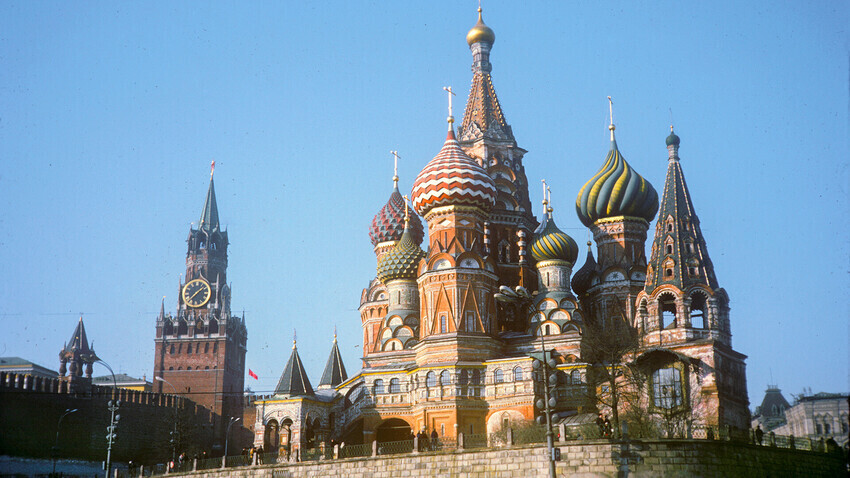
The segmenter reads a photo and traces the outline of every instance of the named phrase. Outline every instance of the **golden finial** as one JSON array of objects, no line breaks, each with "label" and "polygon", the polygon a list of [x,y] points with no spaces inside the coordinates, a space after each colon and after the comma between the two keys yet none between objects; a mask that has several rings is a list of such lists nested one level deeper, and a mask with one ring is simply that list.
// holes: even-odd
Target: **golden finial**
[{"label": "golden finial", "polygon": [[336,343],[337,341],[337,326],[335,325],[334,329],[333,342]]},{"label": "golden finial", "polygon": [[296,329],[293,329],[293,345],[292,349],[294,350],[296,349],[297,337],[297,333]]},{"label": "golden finial", "polygon": [[613,142],[614,138],[614,134],[615,126],[613,120],[613,105],[612,98],[613,97],[609,96],[607,98],[609,102],[609,113],[610,123],[608,129],[610,130],[611,134],[611,139]]},{"label": "golden finial", "polygon": [[551,190],[549,186],[547,184],[546,188],[546,192],[548,197],[547,200],[548,204],[547,211],[548,215],[551,220],[552,218],[553,207],[551,205]]},{"label": "golden finial", "polygon": [[212,160],[211,165],[211,170],[210,175],[212,180],[212,178],[214,173],[215,165],[215,160]]},{"label": "golden finial", "polygon": [[456,96],[452,90],[452,86],[444,87],[443,88],[448,94],[448,110],[449,114],[447,120],[449,124],[450,130],[452,126],[451,126],[454,121],[452,103],[452,96]]},{"label": "golden finial", "polygon": [[397,187],[399,178],[398,175],[398,159],[400,158],[397,151],[394,150],[389,152],[394,156],[394,173],[393,177],[394,187]]}]

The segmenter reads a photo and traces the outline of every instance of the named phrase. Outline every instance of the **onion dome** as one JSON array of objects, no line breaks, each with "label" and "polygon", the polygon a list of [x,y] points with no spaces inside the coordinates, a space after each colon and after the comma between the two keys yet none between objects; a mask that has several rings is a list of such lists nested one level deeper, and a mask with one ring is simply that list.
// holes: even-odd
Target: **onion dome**
[{"label": "onion dome", "polygon": [[552,218],[548,214],[544,216],[543,223],[538,229],[535,234],[535,239],[531,245],[531,253],[536,261],[559,260],[574,264],[577,258],[578,250],[576,242],[568,235],[559,229]]},{"label": "onion dome", "polygon": [[611,131],[611,149],[608,154],[604,166],[581,188],[576,201],[576,210],[581,222],[588,227],[598,220],[618,216],[629,216],[642,218],[649,222],[653,219],[658,209],[658,194],[650,183],[636,172],[626,161],[619,151],[614,136],[614,124],[608,126]]},{"label": "onion dome", "polygon": [[680,138],[673,132],[673,128],[671,125],[671,131],[670,135],[666,138],[666,145],[669,146],[679,146],[680,142]]},{"label": "onion dome", "polygon": [[[405,227],[405,206],[404,201],[396,184],[388,201],[374,217],[371,223],[369,231],[369,236],[373,246],[377,246],[379,243],[400,240]],[[415,215],[410,218],[410,222],[409,226],[412,240],[416,245],[421,244],[424,235],[423,226],[419,218]]]},{"label": "onion dome", "polygon": [[408,280],[416,278],[419,261],[425,257],[425,252],[413,241],[411,229],[408,225],[404,230],[400,240],[394,247],[380,258],[377,265],[377,278],[385,284],[389,281],[399,279],[406,279]]},{"label": "onion dome", "polygon": [[496,192],[494,181],[480,165],[465,154],[458,144],[453,131],[450,129],[446,140],[440,152],[421,171],[414,182],[412,194],[413,208],[424,217],[432,208],[451,205],[463,205],[477,207],[487,212],[491,209],[495,202]]},{"label": "onion dome", "polygon": [[588,251],[586,260],[583,266],[573,275],[571,283],[572,289],[574,293],[580,296],[586,293],[592,285],[592,281],[597,274],[597,264],[593,256],[591,247],[592,243],[587,241]]},{"label": "onion dome", "polygon": [[482,16],[482,9],[479,7],[478,11],[479,15],[477,23],[468,33],[466,38],[469,46],[479,42],[486,42],[493,44],[495,40],[495,34],[493,30],[484,24]]}]

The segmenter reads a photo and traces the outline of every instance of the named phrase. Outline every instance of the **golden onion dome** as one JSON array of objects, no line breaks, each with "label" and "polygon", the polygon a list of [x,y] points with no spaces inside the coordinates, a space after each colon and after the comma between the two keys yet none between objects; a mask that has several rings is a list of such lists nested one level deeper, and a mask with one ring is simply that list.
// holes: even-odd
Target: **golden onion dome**
[{"label": "golden onion dome", "polygon": [[481,9],[479,6],[478,12],[479,14],[478,21],[474,27],[469,31],[466,38],[469,46],[479,42],[488,42],[493,45],[495,38],[495,32],[483,22]]}]

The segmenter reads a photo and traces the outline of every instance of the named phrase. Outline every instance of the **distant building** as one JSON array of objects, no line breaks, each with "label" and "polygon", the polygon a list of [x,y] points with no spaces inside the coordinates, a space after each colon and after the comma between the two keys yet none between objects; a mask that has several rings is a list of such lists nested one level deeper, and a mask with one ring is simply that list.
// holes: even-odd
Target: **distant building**
[{"label": "distant building", "polygon": [[58,372],[34,363],[19,357],[0,357],[0,372],[23,374],[28,374],[34,377],[49,378],[54,379],[58,377]]},{"label": "distant building", "polygon": [[765,396],[760,406],[756,407],[755,413],[752,422],[752,428],[759,426],[766,432],[786,424],[786,411],[792,407],[782,394],[780,389],[775,385],[769,385],[766,391]]},{"label": "distant building", "polygon": [[132,377],[125,374],[120,374],[115,374],[115,379],[114,383],[112,374],[92,378],[92,383],[99,386],[112,387],[115,383],[118,388],[141,391],[152,391],[152,383],[146,380],[145,375],[141,379]]},{"label": "distant building", "polygon": [[850,395],[844,394],[820,392],[811,396],[804,396],[799,398],[794,405],[785,412],[786,423],[773,430],[777,435],[793,435],[797,437],[806,437],[816,440],[821,438],[826,439],[832,438],[843,448],[848,442],[848,434],[850,434],[850,425],[848,425],[848,417],[850,409]]}]

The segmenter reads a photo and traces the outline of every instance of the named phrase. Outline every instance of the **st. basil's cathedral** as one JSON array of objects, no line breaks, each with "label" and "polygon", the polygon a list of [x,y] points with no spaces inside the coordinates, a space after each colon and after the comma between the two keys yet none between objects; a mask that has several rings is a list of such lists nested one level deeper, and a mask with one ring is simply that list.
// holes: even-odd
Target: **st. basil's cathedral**
[{"label": "st. basil's cathedral", "polygon": [[[473,59],[473,78],[462,121],[456,127],[450,109],[447,137],[436,155],[415,178],[409,196],[401,194],[397,173],[387,202],[374,217],[368,232],[377,260],[377,272],[361,295],[359,310],[363,329],[363,370],[349,378],[334,339],[327,365],[315,390],[305,371],[295,342],[274,394],[255,402],[254,444],[268,451],[305,449],[332,442],[351,444],[404,440],[420,432],[452,440],[460,433],[477,435],[532,421],[542,413],[535,405],[542,388],[532,369],[545,350],[557,362],[556,420],[577,424],[592,423],[598,413],[611,414],[608,396],[613,392],[598,370],[612,371],[623,392],[637,393],[642,407],[663,418],[683,411],[689,418],[688,427],[726,426],[744,429],[749,424],[744,355],[732,349],[728,297],[717,281],[678,155],[680,139],[672,130],[666,140],[668,168],[660,203],[657,190],[628,163],[618,147],[611,113],[610,149],[601,168],[578,192],[575,211],[597,245],[595,255],[590,240],[583,265],[573,274],[580,250],[574,239],[556,226],[553,201],[544,183],[544,201],[539,220],[533,213],[523,159],[526,151],[518,146],[492,83],[490,56],[496,35],[483,21],[480,8],[478,21],[466,36]],[[206,258],[189,251],[187,283],[203,273],[211,286],[203,320],[189,319],[201,337],[227,327],[235,342],[222,342],[222,347],[236,347],[233,362],[244,370],[244,321],[229,312],[229,289],[222,277],[225,264],[213,249]],[[621,365],[600,358],[618,336],[612,330],[625,330],[635,346],[620,352]],[[204,224],[190,238],[190,247],[205,240],[226,251],[227,235]],[[158,373],[168,373],[165,334],[162,318],[158,323]],[[214,388],[236,384],[225,365]],[[618,370],[640,369],[643,381],[627,381]],[[655,219],[650,258],[645,257],[647,232]],[[181,298],[183,314],[194,318],[194,309]]]}]

